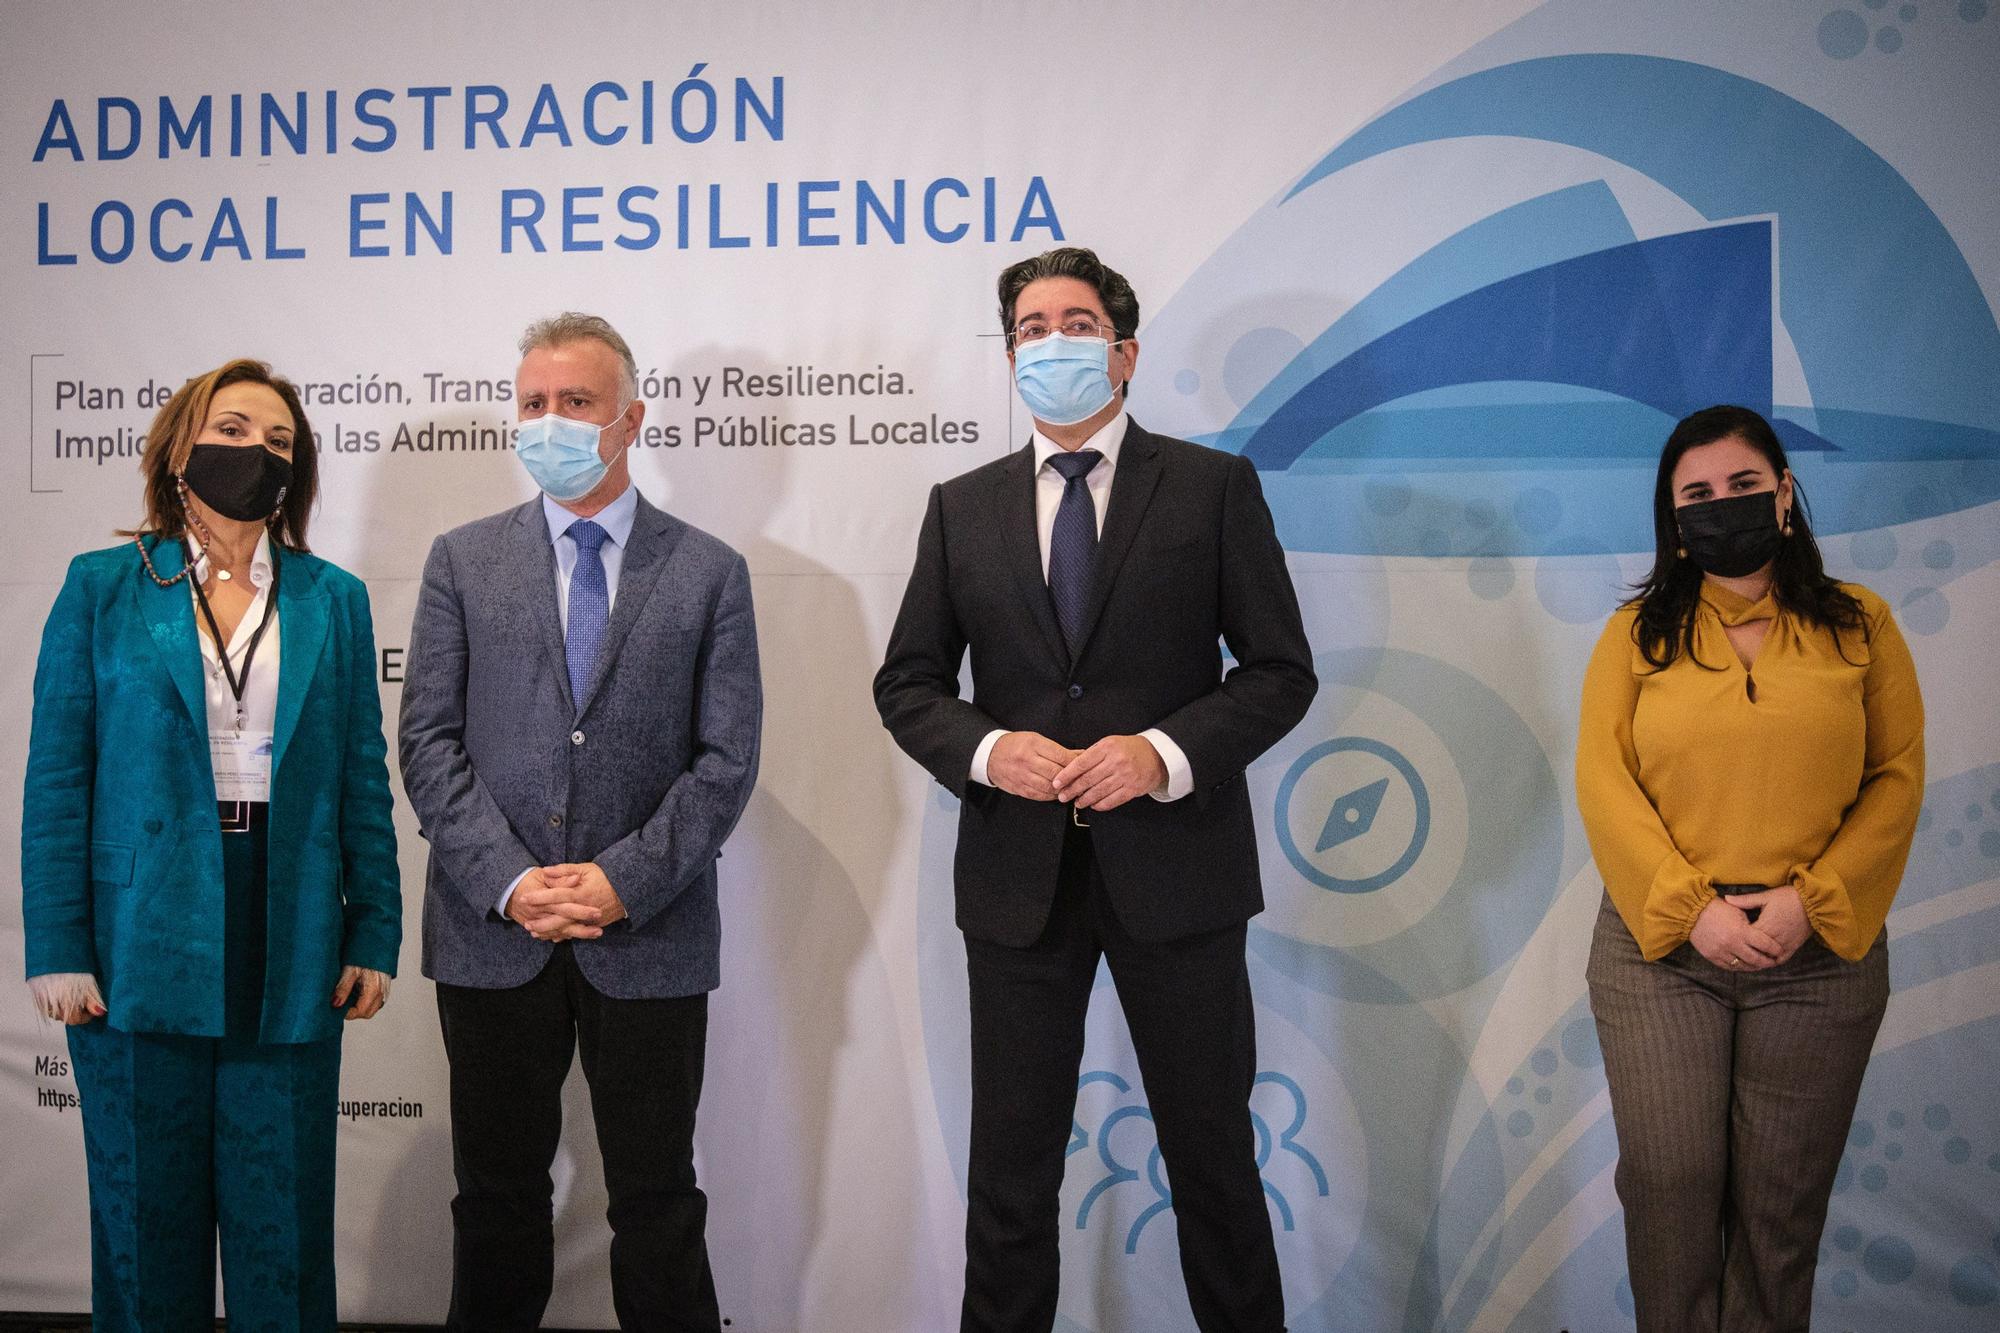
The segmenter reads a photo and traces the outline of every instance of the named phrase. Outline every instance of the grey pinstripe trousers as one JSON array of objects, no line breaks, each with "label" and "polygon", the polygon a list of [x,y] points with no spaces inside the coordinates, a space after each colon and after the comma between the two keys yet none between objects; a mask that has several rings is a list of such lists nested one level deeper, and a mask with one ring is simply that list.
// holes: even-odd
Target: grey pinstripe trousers
[{"label": "grey pinstripe trousers", "polygon": [[1888,992],[1886,931],[1860,963],[1847,963],[1812,936],[1784,965],[1743,974],[1714,966],[1688,944],[1648,964],[1607,896],[1597,921],[1586,976],[1606,1069],[1620,1154],[1614,1181],[1624,1209],[1628,1262],[1640,1333],[1807,1333],[1819,1242],[1833,1182]]}]

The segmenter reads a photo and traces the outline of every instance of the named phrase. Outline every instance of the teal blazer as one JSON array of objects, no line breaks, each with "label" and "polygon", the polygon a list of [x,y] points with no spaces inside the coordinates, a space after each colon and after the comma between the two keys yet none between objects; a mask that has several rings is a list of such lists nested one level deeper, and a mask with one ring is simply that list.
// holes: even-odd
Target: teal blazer
[{"label": "teal blazer", "polygon": [[[224,1036],[224,872],[195,615],[187,583],[158,587],[131,542],[75,557],[45,627],[36,671],[21,843],[26,973],[87,972],[97,975],[113,1027],[130,1032]],[[336,1036],[344,1016],[328,1002],[343,964],[395,973],[401,935],[401,897],[369,605],[363,583],[330,563],[272,545],[277,568],[280,663],[268,829],[268,936],[260,1041],[295,1044]],[[150,548],[162,577],[182,569],[186,552],[176,540]]]}]

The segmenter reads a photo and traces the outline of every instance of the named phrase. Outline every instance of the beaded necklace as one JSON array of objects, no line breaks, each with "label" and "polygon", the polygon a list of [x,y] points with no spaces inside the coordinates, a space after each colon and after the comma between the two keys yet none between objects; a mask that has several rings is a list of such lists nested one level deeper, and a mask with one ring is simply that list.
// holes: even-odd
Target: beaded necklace
[{"label": "beaded necklace", "polygon": [[[176,484],[185,519],[200,538],[199,548],[175,576],[163,579],[156,571],[142,535],[133,537],[146,572],[158,586],[165,588],[191,576],[195,568],[206,556],[214,540],[212,532],[188,503],[188,488],[183,478],[176,476]],[[230,581],[232,577],[228,570],[216,568],[216,577],[221,581]],[[283,491],[278,498],[282,504]]]}]

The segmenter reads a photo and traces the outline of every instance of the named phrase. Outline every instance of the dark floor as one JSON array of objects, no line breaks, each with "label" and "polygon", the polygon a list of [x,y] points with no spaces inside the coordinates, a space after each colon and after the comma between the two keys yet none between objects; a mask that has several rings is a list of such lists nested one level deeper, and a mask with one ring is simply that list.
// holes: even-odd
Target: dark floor
[{"label": "dark floor", "polygon": [[[89,1314],[49,1313],[0,1313],[0,1333],[70,1333],[91,1328]],[[369,1325],[343,1324],[339,1328],[357,1333],[417,1333],[421,1329],[427,1333],[438,1326],[373,1324]],[[216,1328],[221,1331],[227,1326],[225,1321],[217,1321]]]},{"label": "dark floor", "polygon": [[[90,1315],[21,1315],[17,1313],[0,1313],[0,1333],[71,1333],[90,1327]],[[346,1333],[435,1333],[439,1326],[432,1323],[345,1323],[339,1327]],[[575,1329],[569,1333],[611,1333],[606,1329]],[[215,1329],[226,1329],[229,1321],[218,1319]],[[554,1328],[549,1333],[559,1333]]]}]

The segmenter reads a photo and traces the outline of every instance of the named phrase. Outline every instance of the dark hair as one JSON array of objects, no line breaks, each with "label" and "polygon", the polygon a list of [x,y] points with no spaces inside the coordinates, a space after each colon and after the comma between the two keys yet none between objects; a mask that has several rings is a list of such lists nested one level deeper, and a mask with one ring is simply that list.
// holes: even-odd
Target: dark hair
[{"label": "dark hair", "polygon": [[240,357],[187,382],[169,398],[153,419],[139,465],[144,481],[145,517],[136,529],[119,531],[119,536],[179,538],[186,532],[186,517],[176,482],[205,423],[215,393],[237,383],[260,384],[274,391],[287,406],[294,424],[290,482],[278,512],[267,522],[272,539],[292,551],[307,552],[306,530],[317,492],[316,439],[308,423],[296,386],[273,372],[267,363]]},{"label": "dark hair", "polygon": [[1091,249],[1080,247],[1059,247],[1006,267],[998,278],[999,317],[1003,333],[1011,333],[1014,325],[1014,307],[1022,291],[1031,283],[1045,278],[1068,277],[1085,282],[1096,291],[1119,340],[1135,337],[1140,315],[1139,302],[1129,282],[1120,274],[1102,263]]},{"label": "dark hair", "polygon": [[[1633,633],[1642,654],[1653,667],[1664,670],[1683,653],[1698,665],[1717,670],[1695,656],[1693,642],[1695,613],[1704,574],[1682,551],[1671,480],[1680,459],[1693,448],[1731,438],[1740,439],[1760,452],[1780,479],[1789,468],[1785,452],[1772,426],[1757,412],[1739,406],[1719,405],[1699,410],[1680,421],[1665,443],[1659,463],[1654,494],[1656,561],[1650,573],[1633,588],[1638,613]],[[1822,556],[1811,531],[1809,512],[1801,486],[1794,475],[1789,530],[1773,562],[1773,594],[1780,607],[1839,636],[1842,630],[1867,629],[1861,602],[1825,574]]]}]

